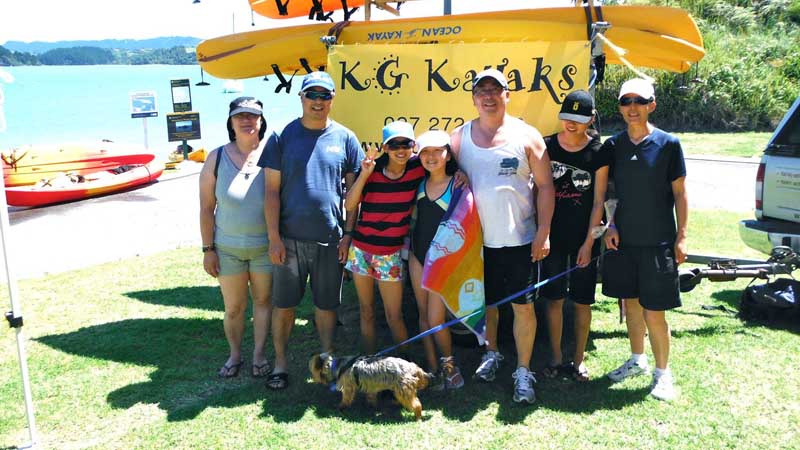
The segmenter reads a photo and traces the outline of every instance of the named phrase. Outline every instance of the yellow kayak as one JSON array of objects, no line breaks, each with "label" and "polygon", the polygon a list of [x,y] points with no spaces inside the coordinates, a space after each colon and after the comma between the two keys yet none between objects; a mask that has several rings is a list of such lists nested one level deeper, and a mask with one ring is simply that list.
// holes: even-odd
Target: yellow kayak
[{"label": "yellow kayak", "polygon": [[[585,9],[573,7],[564,7],[416,18],[404,18],[382,21],[360,22],[354,21],[343,27],[336,42],[343,45],[363,44],[516,42],[531,41],[576,41],[588,39]],[[197,46],[197,58],[203,69],[216,77],[228,79],[250,78],[274,73],[276,69],[283,73],[291,73],[297,70],[315,70],[326,65],[328,50],[319,38],[332,33],[331,24],[317,23],[304,25],[255,31],[224,36],[203,41]],[[625,59],[636,66],[684,72],[705,55],[702,37],[694,21],[686,11],[675,8],[652,6],[607,6],[602,8],[603,19],[611,24],[605,35],[610,42],[626,51]],[[619,56],[613,52],[606,52],[608,64],[622,64]],[[591,20],[599,20],[594,12]]]}]

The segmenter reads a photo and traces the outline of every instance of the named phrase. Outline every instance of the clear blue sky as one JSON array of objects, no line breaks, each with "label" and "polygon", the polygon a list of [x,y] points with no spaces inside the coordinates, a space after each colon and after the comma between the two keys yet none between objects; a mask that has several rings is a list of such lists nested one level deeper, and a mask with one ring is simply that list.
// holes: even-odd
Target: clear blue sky
[{"label": "clear blue sky", "polygon": [[[198,4],[193,4],[191,0],[3,0],[0,9],[0,45],[10,40],[27,42],[41,41],[120,39],[137,39],[167,36],[191,36],[205,39],[235,32],[310,23],[307,19],[272,20],[255,15],[255,27],[251,26],[251,16],[248,0],[203,0]],[[570,5],[571,0],[452,0],[452,9],[454,14],[480,11]],[[443,0],[418,0],[403,4],[401,8],[402,17],[428,16],[442,14]],[[391,14],[373,9],[373,20],[392,18]],[[354,15],[357,20],[364,20],[363,8]],[[334,15],[337,21],[343,19],[340,12]]]}]

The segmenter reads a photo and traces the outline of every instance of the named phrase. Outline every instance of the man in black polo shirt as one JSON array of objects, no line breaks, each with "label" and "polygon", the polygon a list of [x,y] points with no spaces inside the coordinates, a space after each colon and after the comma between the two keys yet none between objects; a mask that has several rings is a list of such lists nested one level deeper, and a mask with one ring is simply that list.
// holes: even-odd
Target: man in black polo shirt
[{"label": "man in black polo shirt", "polygon": [[605,237],[606,246],[613,251],[606,256],[603,269],[603,293],[610,297],[623,298],[626,309],[626,321],[632,354],[629,360],[607,375],[614,381],[649,373],[650,369],[644,351],[644,338],[647,331],[656,363],[650,395],[661,400],[672,400],[675,396],[672,375],[668,366],[670,343],[670,332],[664,311],[680,306],[677,265],[685,261],[687,252],[686,239],[688,212],[688,199],[685,187],[686,170],[682,149],[677,138],[653,126],[647,119],[656,107],[654,89],[651,83],[643,79],[632,79],[622,85],[619,95],[619,109],[628,128],[610,138],[604,144],[613,155],[611,169],[619,204]]}]

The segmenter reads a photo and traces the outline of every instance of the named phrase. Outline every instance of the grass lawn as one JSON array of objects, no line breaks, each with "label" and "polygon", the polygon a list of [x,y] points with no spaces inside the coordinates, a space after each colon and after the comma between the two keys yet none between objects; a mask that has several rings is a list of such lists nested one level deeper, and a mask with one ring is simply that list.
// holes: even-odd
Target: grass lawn
[{"label": "grass lawn", "polygon": [[686,155],[708,155],[750,158],[754,157],[760,157],[773,133],[761,132],[745,132],[741,133],[675,133],[680,140]]},{"label": "grass lawn", "polygon": [[[505,345],[506,363],[494,384],[478,384],[469,379],[463,390],[444,393],[422,392],[423,421],[415,422],[412,415],[387,402],[374,411],[362,399],[344,413],[336,409],[339,395],[309,381],[306,358],[317,348],[307,300],[298,316],[291,343],[291,386],[283,392],[271,392],[249,374],[221,382],[215,373],[228,354],[222,326],[222,304],[216,283],[202,272],[201,253],[191,248],[20,282],[31,380],[41,447],[57,449],[82,448],[496,448],[795,448],[800,440],[800,389],[794,378],[800,346],[800,326],[774,328],[741,321],[734,315],[745,280],[726,283],[705,282],[683,297],[684,307],[668,314],[673,336],[672,367],[682,394],[669,404],[647,398],[649,378],[641,377],[613,385],[603,375],[630,355],[624,325],[619,325],[616,301],[598,296],[587,361],[593,379],[586,384],[541,379],[537,385],[538,402],[532,406],[518,406],[511,401],[512,348]],[[0,448],[24,444],[27,435],[14,333],[8,329],[0,339]],[[734,213],[693,211],[690,224],[691,252],[753,258],[740,242],[735,228],[740,215]],[[345,286],[345,315],[336,340],[342,354],[356,352],[358,336],[353,284]],[[457,347],[457,357],[466,375],[475,369],[480,357],[475,349]],[[546,335],[537,340],[534,368],[540,370],[548,357]],[[247,357],[253,348],[249,326],[243,351]]]}]

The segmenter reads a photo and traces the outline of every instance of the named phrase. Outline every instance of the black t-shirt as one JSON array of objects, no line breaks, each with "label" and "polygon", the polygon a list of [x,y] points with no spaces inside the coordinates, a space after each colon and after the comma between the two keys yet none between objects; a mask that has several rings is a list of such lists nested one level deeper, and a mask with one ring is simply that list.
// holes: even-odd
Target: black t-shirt
[{"label": "black t-shirt", "polygon": [[606,140],[603,146],[613,153],[611,175],[614,179],[616,194],[619,201],[615,216],[615,224],[620,232],[620,245],[639,246],[655,246],[674,243],[676,235],[674,211],[675,206],[671,183],[678,178],[686,176],[685,163],[680,141],[675,137],[657,128],[638,145],[632,144],[626,130]]},{"label": "black t-shirt", "polygon": [[555,134],[544,138],[553,173],[556,202],[551,227],[550,241],[552,246],[570,252],[576,251],[585,242],[594,198],[595,172],[599,169],[610,164],[610,152],[603,149],[599,137],[595,137],[582,149],[576,152],[569,152],[561,147]]}]

